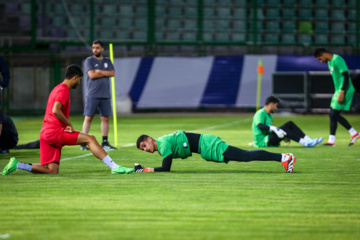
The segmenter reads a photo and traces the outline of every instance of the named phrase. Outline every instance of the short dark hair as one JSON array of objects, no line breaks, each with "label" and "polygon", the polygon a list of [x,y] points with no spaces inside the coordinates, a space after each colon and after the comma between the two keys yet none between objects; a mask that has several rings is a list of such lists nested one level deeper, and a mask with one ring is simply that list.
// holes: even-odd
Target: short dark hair
[{"label": "short dark hair", "polygon": [[94,40],[92,44],[100,44],[101,47],[104,48],[104,43],[103,42],[99,40],[95,40],[95,42]]},{"label": "short dark hair", "polygon": [[142,135],[137,139],[137,143],[135,144],[137,144],[137,148],[140,149],[140,143],[146,141],[150,136],[144,134]]},{"label": "short dark hair", "polygon": [[268,96],[270,97],[266,98],[265,105],[267,105],[271,103],[279,103],[279,99],[273,96]]},{"label": "short dark hair", "polygon": [[70,79],[74,77],[75,76],[83,77],[81,76],[83,76],[83,72],[82,70],[79,66],[72,64],[73,65],[69,65],[66,70],[65,77],[66,79]]},{"label": "short dark hair", "polygon": [[321,48],[316,48],[314,52],[314,56],[317,57],[321,57],[323,53],[331,53],[329,51],[324,48],[320,47]]}]

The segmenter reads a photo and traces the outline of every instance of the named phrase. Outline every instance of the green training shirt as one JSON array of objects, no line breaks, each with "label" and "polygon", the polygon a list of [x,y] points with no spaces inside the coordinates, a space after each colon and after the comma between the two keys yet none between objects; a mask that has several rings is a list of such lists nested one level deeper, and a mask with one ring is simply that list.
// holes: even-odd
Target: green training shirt
[{"label": "green training shirt", "polygon": [[256,112],[253,118],[252,127],[252,131],[254,142],[254,146],[257,147],[267,147],[268,145],[268,136],[271,132],[272,131],[266,130],[262,130],[257,127],[258,124],[263,124],[269,126],[271,126],[272,122],[272,115],[267,113],[264,108],[262,108]]},{"label": "green training shirt", "polygon": [[183,159],[188,157],[192,155],[192,154],[190,150],[189,143],[184,131],[177,131],[177,132],[157,138],[156,140],[159,154],[164,158],[172,154],[173,159],[174,158],[181,158]]},{"label": "green training shirt", "polygon": [[[345,90],[344,96],[345,95],[343,102],[340,105],[337,101],[338,96],[342,88],[344,80],[344,76],[341,74],[344,72],[348,72],[348,68],[344,59],[340,56],[336,54],[333,54],[331,59],[328,63],[329,70],[332,76],[332,77],[334,84],[335,92],[332,98],[331,103],[331,108],[335,109],[336,110],[343,110],[348,111],[350,108],[353,96],[355,90],[353,86],[351,78],[349,77],[349,82]],[[350,76],[350,72],[349,75]]]}]

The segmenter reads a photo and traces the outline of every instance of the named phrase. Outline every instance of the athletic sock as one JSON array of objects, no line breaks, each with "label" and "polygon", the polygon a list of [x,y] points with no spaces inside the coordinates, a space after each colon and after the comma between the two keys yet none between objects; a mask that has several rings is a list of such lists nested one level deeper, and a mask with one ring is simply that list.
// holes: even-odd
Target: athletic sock
[{"label": "athletic sock", "polygon": [[[307,142],[308,142],[305,138],[301,138],[299,141],[300,144],[304,146],[306,146]],[[311,139],[310,138],[310,140],[311,140]]]},{"label": "athletic sock", "polygon": [[329,135],[329,138],[328,143],[335,143],[335,135]]},{"label": "athletic sock", "polygon": [[309,136],[305,135],[303,138],[308,142],[308,141],[312,141],[312,140]]},{"label": "athletic sock", "polygon": [[357,132],[354,128],[351,128],[347,131],[349,132],[351,136],[355,135]]},{"label": "athletic sock", "polygon": [[116,169],[119,165],[118,165],[111,159],[109,155],[107,155],[103,160],[102,158],[102,162],[103,162],[112,169]]},{"label": "athletic sock", "polygon": [[17,164],[17,169],[20,169],[25,170],[31,172],[32,168],[32,164],[25,163],[19,162]]},{"label": "athletic sock", "polygon": [[107,136],[103,136],[103,143],[107,143],[108,136],[107,138]]}]

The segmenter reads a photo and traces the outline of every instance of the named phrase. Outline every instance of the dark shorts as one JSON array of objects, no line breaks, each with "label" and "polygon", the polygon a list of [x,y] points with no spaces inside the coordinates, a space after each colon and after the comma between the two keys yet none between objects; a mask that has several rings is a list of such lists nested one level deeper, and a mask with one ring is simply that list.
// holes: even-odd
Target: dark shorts
[{"label": "dark shorts", "polygon": [[112,116],[112,112],[110,98],[95,98],[87,96],[85,101],[84,110],[84,115],[87,116],[94,116],[97,110],[98,109],[99,109],[100,115],[103,116]]}]

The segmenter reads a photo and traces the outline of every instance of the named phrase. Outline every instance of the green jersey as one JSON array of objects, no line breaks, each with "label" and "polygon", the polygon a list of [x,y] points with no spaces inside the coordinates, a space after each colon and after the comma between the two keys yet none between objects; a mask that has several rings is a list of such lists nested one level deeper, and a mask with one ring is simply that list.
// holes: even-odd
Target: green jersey
[{"label": "green jersey", "polygon": [[263,124],[269,126],[271,126],[273,120],[272,115],[267,113],[264,108],[262,108],[256,112],[253,118],[252,127],[252,131],[254,142],[254,146],[257,147],[267,147],[268,145],[269,137],[268,135],[272,132],[268,130],[263,130],[259,129],[257,125],[259,124]]},{"label": "green jersey", "polygon": [[342,57],[336,54],[333,54],[331,59],[328,63],[329,70],[332,76],[332,77],[334,84],[335,92],[332,98],[331,103],[331,108],[335,109],[336,110],[343,110],[347,111],[350,110],[351,103],[352,101],[353,95],[355,91],[350,76],[349,78],[349,82],[345,90],[344,96],[345,94],[344,99],[342,103],[341,104],[337,102],[337,99],[340,92],[342,88],[344,80],[344,76],[341,74],[349,71],[345,61]]},{"label": "green jersey", "polygon": [[[188,140],[184,131],[177,131],[177,132],[157,138],[156,140],[159,154],[164,158],[170,155],[174,158],[180,158],[184,159],[192,155],[189,144]],[[223,162],[229,162],[224,160],[223,154],[227,149],[230,146],[218,137],[213,135],[207,134],[201,134],[200,137],[198,151],[201,154],[202,158],[208,161]]]}]

